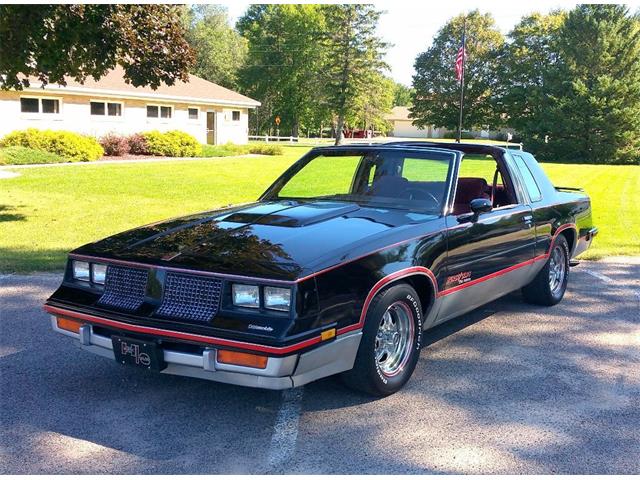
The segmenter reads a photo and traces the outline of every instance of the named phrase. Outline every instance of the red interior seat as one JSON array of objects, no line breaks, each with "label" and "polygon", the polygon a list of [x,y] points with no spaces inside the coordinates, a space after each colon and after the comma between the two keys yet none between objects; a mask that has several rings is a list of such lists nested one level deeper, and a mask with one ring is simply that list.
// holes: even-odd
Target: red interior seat
[{"label": "red interior seat", "polygon": [[459,177],[454,204],[453,214],[457,215],[470,212],[470,202],[475,199],[480,198],[484,198],[489,199],[487,182],[484,178],[468,177]]}]

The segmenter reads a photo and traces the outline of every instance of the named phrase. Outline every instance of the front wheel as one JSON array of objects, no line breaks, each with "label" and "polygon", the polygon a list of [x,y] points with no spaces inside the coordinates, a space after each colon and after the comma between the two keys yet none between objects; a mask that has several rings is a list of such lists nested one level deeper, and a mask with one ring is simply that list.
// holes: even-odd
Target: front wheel
[{"label": "front wheel", "polygon": [[353,369],[342,374],[343,381],[350,387],[377,396],[385,396],[397,392],[409,379],[418,361],[422,338],[422,311],[419,298],[414,289],[406,284],[399,284],[390,287],[376,295],[370,305],[363,329],[363,335]]},{"label": "front wheel", "polygon": [[568,281],[569,267],[569,248],[566,239],[563,235],[559,235],[556,239],[551,248],[550,254],[546,264],[530,284],[524,287],[522,291],[524,298],[527,302],[540,305],[551,306],[559,303],[562,299],[565,293]]}]

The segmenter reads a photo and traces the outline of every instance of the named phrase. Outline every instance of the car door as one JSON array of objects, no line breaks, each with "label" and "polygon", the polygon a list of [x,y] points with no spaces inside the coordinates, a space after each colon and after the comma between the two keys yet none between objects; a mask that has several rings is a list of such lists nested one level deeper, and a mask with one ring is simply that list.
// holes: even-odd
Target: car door
[{"label": "car door", "polygon": [[[494,190],[491,199],[500,190],[509,199],[490,211],[470,219],[464,219],[452,207],[461,195],[457,193],[448,215],[445,219],[447,228],[447,246],[446,275],[439,288],[440,307],[438,322],[457,316],[525,285],[530,279],[529,270],[534,257],[535,231],[531,208],[522,190],[509,159],[504,157],[487,165],[473,164],[482,160],[462,160],[456,185],[464,184],[466,178],[482,178],[483,174],[477,170],[486,169],[484,176],[491,176],[491,186],[495,187],[497,177],[502,177],[502,189]],[[487,172],[498,167],[499,176]],[[472,163],[465,174],[464,161]],[[470,171],[479,177],[464,177]]]}]

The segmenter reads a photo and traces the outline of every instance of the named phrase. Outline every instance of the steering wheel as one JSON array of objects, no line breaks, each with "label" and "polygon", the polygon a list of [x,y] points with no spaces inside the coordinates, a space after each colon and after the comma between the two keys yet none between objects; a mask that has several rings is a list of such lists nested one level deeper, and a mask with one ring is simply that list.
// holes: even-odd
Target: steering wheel
[{"label": "steering wheel", "polygon": [[428,200],[433,202],[436,206],[440,204],[440,202],[434,195],[427,191],[421,189],[415,188],[407,188],[406,191],[409,195],[409,200]]}]

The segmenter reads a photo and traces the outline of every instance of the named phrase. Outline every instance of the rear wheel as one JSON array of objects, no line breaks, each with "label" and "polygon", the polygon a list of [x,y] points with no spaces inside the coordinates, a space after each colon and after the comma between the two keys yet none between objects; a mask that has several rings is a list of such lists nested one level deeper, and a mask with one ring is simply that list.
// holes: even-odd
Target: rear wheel
[{"label": "rear wheel", "polygon": [[363,335],[353,369],[342,374],[343,381],[350,387],[377,396],[385,396],[396,392],[407,382],[416,366],[419,357],[422,335],[422,312],[419,297],[413,288],[406,284],[397,284],[379,293],[371,302],[363,329]]},{"label": "rear wheel", "polygon": [[566,239],[563,235],[559,235],[552,246],[549,257],[545,265],[532,282],[522,289],[523,296],[527,302],[540,305],[551,306],[559,303],[562,299],[565,293],[568,281],[569,267],[569,248]]}]

